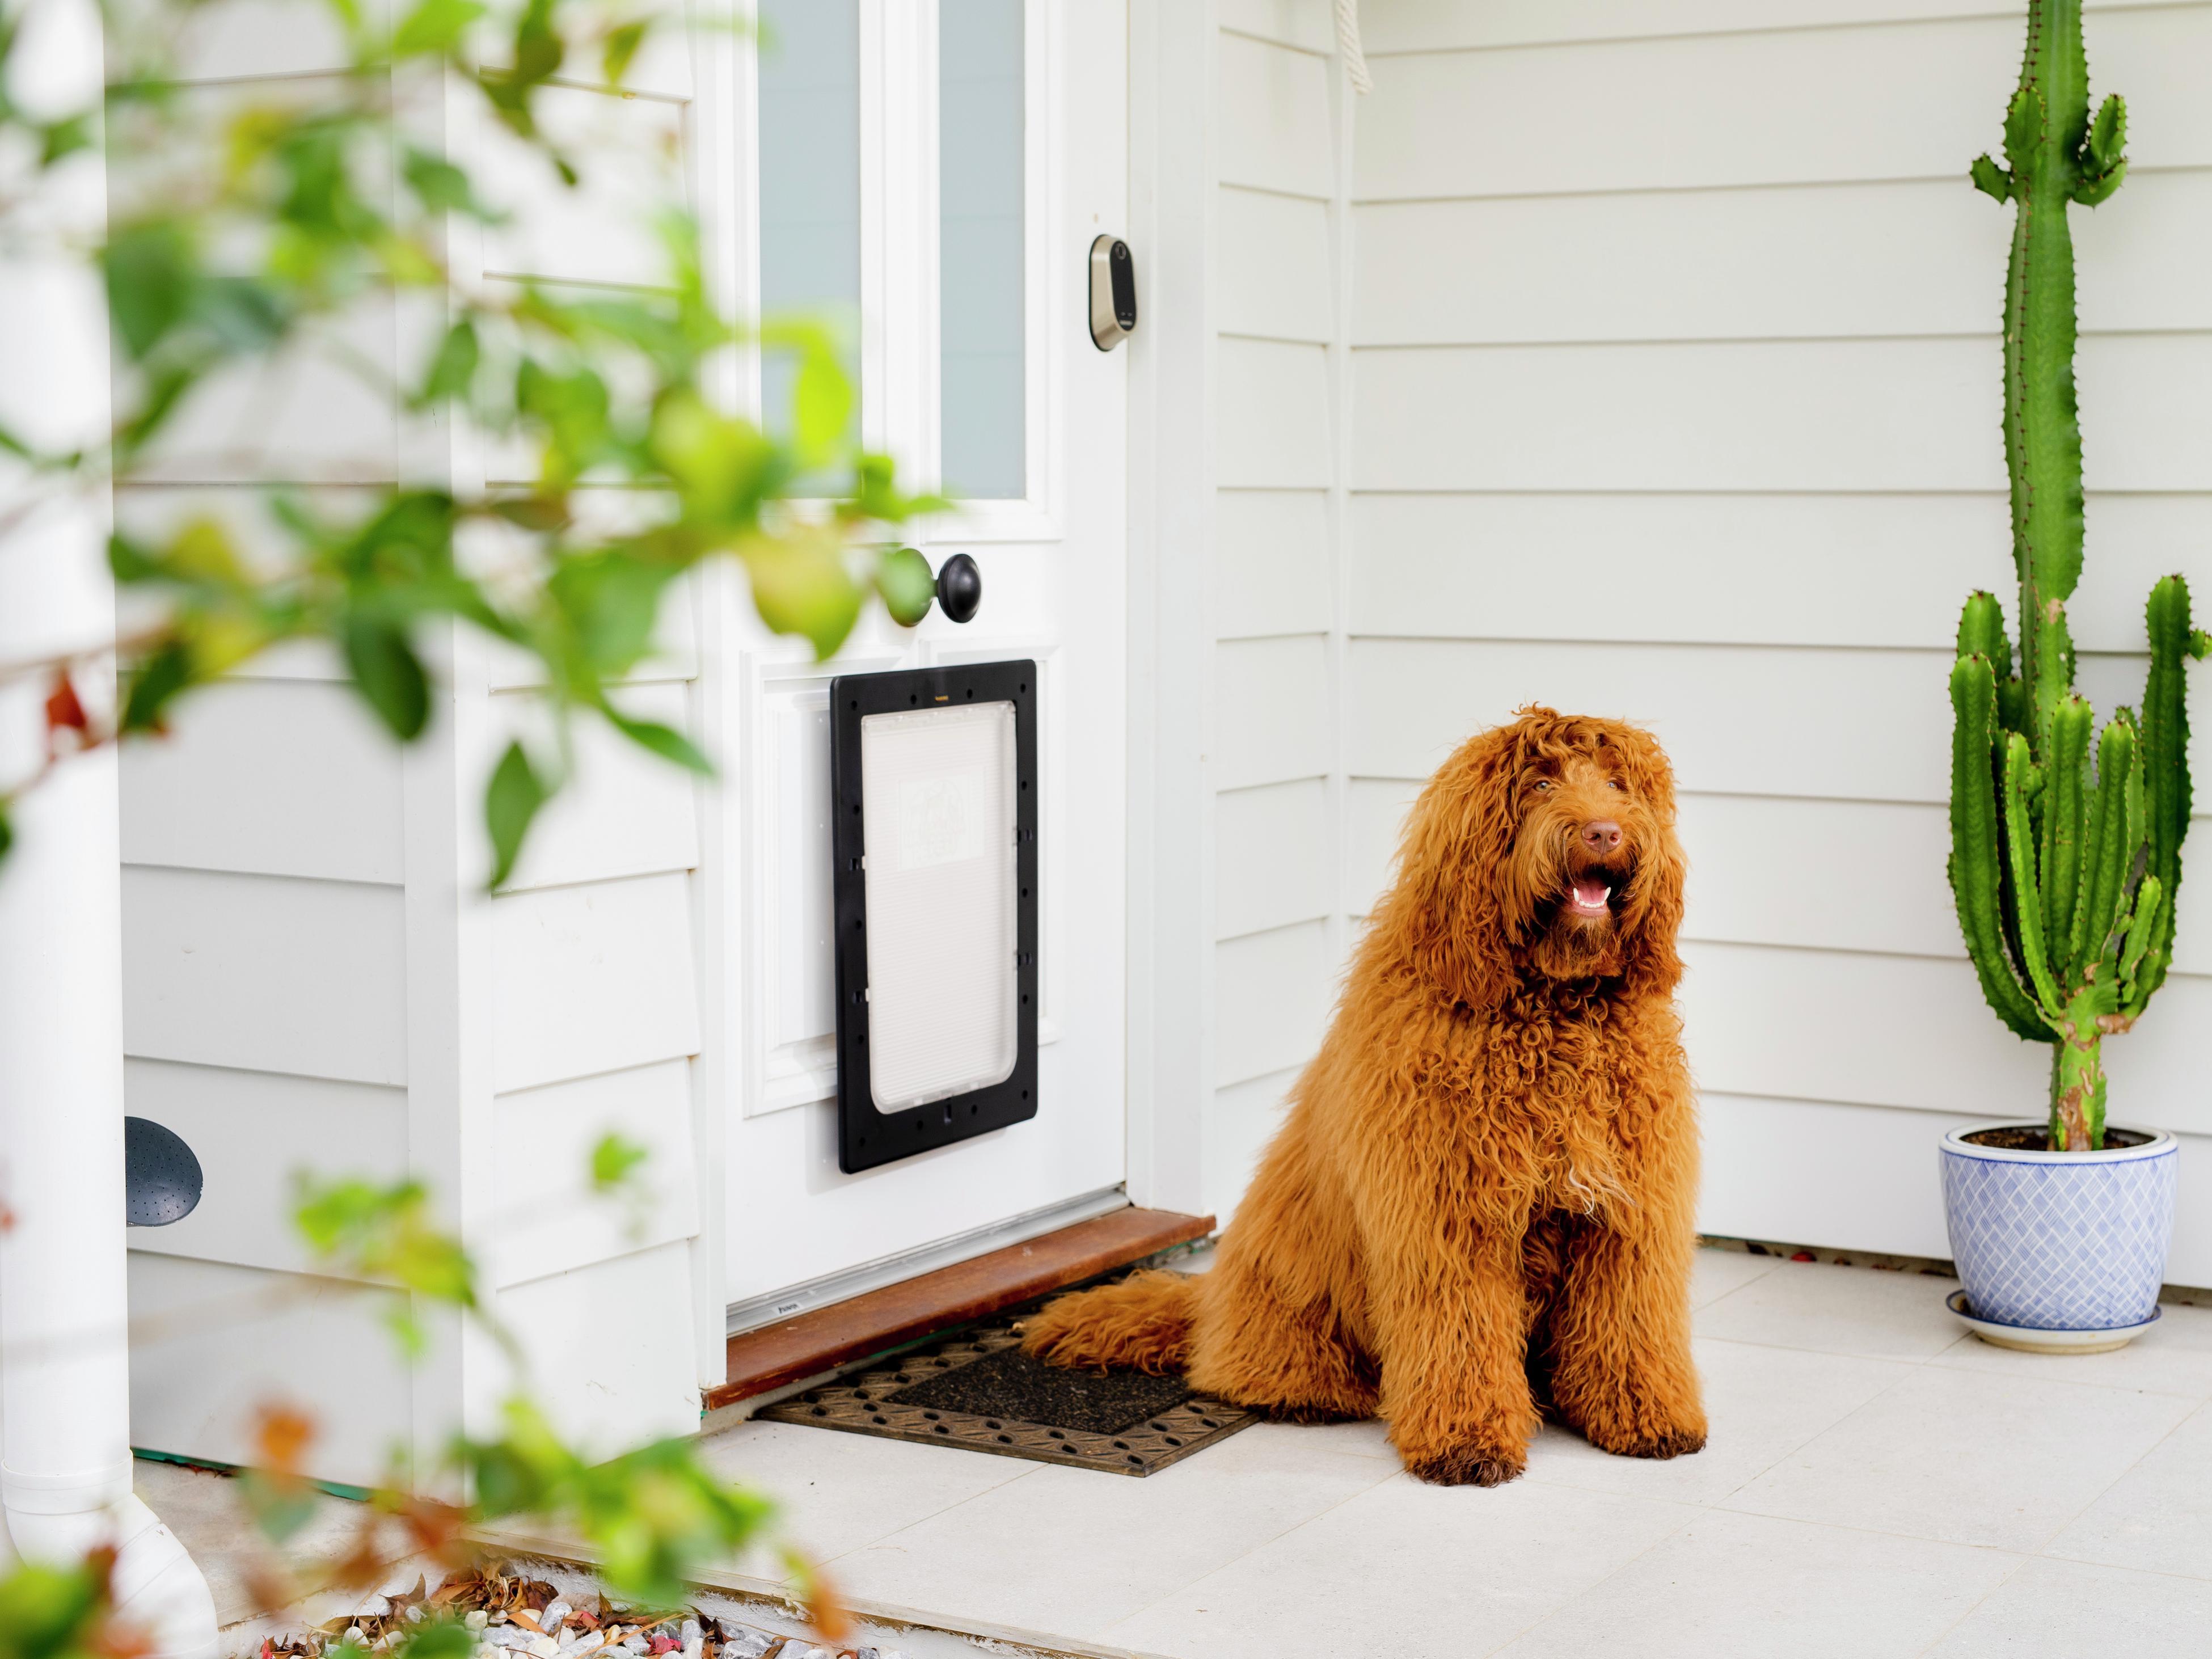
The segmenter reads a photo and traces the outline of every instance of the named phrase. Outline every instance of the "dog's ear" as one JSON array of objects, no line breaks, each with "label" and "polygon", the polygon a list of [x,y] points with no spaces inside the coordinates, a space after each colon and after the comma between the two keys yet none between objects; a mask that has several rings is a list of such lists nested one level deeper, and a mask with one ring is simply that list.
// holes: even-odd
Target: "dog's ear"
[{"label": "dog's ear", "polygon": [[1639,854],[1629,904],[1624,913],[1625,979],[1629,991],[1667,994],[1675,988],[1683,969],[1675,943],[1683,916],[1686,860],[1677,835],[1674,789],[1670,764],[1655,738],[1633,727],[1622,729],[1613,739],[1622,757],[1627,783],[1650,817],[1650,829]]},{"label": "dog's ear", "polygon": [[1426,786],[1409,816],[1400,846],[1398,878],[1388,918],[1396,949],[1418,971],[1471,1008],[1497,1007],[1509,997],[1517,979],[1512,953],[1528,919],[1516,914],[1509,885],[1512,850],[1521,811],[1517,788],[1521,758],[1518,731],[1507,726],[1478,734],[1456,750]]}]

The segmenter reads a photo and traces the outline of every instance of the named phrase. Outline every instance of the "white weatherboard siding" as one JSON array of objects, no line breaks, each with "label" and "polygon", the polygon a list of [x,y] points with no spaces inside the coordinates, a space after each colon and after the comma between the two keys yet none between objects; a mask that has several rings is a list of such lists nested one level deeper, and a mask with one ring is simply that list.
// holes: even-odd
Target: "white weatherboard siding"
[{"label": "white weatherboard siding", "polygon": [[[1944,877],[1948,640],[1965,592],[2008,579],[1996,330],[2008,214],[1966,185],[1966,162],[1993,146],[2020,58],[2019,6],[1898,0],[1697,0],[1656,13],[1619,0],[1369,0],[1362,12],[1376,90],[1359,102],[1352,222],[1350,479],[1343,672],[1345,908],[1357,915],[1382,884],[1404,804],[1455,741],[1528,701],[1649,721],[1675,758],[1692,871],[1683,1001],[1705,1109],[1706,1230],[1849,1248],[1946,1255],[1934,1145],[1954,1122],[2041,1112],[2045,1050],[2014,1042],[1986,1011],[1958,942]],[[2180,568],[2212,593],[2212,293],[2200,279],[2212,231],[2212,106],[2202,96],[2212,4],[2091,6],[2087,24],[2094,89],[2129,95],[2135,173],[2107,206],[2077,214],[2091,548],[2075,616],[2085,686],[2103,710],[2140,696],[2142,600],[2157,574]],[[2176,973],[2136,1032],[2107,1045],[2115,1119],[2184,1132],[2183,1204],[2169,1277],[2212,1285],[2212,1104],[2198,1062],[2212,997],[2212,837],[2200,829]]]},{"label": "white weatherboard siding", "polygon": [[[348,1482],[379,1480],[395,1445],[434,1458],[452,1429],[505,1394],[505,1368],[485,1344],[461,1354],[442,1325],[422,1368],[400,1364],[383,1319],[394,1293],[328,1278],[289,1224],[293,1176],[422,1176],[475,1257],[550,1406],[570,1432],[605,1451],[696,1426],[702,1376],[696,1311],[692,1261],[701,1224],[696,1166],[698,806],[690,779],[595,730],[582,733],[575,786],[544,815],[508,890],[483,899],[482,786],[509,732],[544,728],[526,666],[463,638],[439,646],[434,723],[422,745],[403,753],[315,650],[272,653],[240,680],[187,702],[172,739],[126,752],[123,802],[128,1108],[183,1134],[207,1170],[204,1202],[184,1223],[131,1234],[133,1316],[154,1322],[134,1351],[133,1439],[140,1446],[228,1462],[249,1458],[254,1409],[288,1399],[315,1415],[314,1474]],[[455,260],[483,274],[632,288],[654,281],[655,244],[641,209],[689,186],[691,52],[681,33],[642,54],[623,94],[568,84],[544,94],[545,125],[586,167],[575,192],[485,124],[457,119],[446,137],[514,216],[479,240],[456,234]],[[210,390],[164,448],[157,486],[125,491],[118,519],[145,531],[216,512],[265,546],[247,483],[284,480],[324,486],[425,477],[466,492],[527,463],[404,424],[388,398],[327,367],[283,367]],[[205,13],[191,60],[215,100],[281,99],[322,85],[337,49],[316,29],[270,30],[251,7]],[[664,651],[623,695],[636,714],[696,729],[695,608],[686,590],[666,608]],[[380,301],[345,331],[376,368],[411,376],[430,338]],[[648,1149],[640,1198],[613,1204],[588,1194],[589,1150],[610,1129]],[[583,1334],[620,1326],[620,1342]]]},{"label": "white weatherboard siding", "polygon": [[1209,257],[1214,337],[1213,691],[1210,772],[1213,789],[1213,1077],[1199,1150],[1205,1206],[1226,1220],[1279,1115],[1284,1091],[1314,1048],[1332,996],[1346,935],[1340,895],[1342,776],[1339,742],[1342,532],[1343,185],[1333,29],[1325,0],[1249,0],[1218,5],[1215,65],[1216,185]]}]

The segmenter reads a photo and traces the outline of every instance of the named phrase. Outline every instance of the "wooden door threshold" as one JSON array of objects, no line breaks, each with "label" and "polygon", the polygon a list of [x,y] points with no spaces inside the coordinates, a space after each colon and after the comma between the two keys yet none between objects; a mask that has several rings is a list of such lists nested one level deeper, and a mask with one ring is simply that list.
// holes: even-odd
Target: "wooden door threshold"
[{"label": "wooden door threshold", "polygon": [[705,1397],[708,1410],[720,1409],[993,1314],[1212,1233],[1215,1218],[1131,1206],[727,1339],[726,1382]]}]

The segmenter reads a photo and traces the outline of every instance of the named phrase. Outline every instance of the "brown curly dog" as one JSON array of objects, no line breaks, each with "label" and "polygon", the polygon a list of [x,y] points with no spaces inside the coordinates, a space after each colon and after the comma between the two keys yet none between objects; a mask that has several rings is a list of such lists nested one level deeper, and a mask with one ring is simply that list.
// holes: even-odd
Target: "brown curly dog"
[{"label": "brown curly dog", "polygon": [[1672,774],[1656,741],[1636,727],[1534,708],[1464,744],[1426,786],[1403,833],[1396,878],[1358,951],[1332,1025],[1206,1275],[1152,1273],[1057,1300],[1028,1322],[1025,1346],[1056,1364],[1184,1369],[1199,1390],[1293,1421],[1383,1417],[1407,1468],[1431,1482],[1496,1485],[1520,1474],[1542,1408],[1613,1454],[1662,1458],[1700,1449],[1707,1431],[1689,1347],[1688,1296],[1698,1152],[1692,1100],[1674,1003],[1685,861],[1675,836]]}]

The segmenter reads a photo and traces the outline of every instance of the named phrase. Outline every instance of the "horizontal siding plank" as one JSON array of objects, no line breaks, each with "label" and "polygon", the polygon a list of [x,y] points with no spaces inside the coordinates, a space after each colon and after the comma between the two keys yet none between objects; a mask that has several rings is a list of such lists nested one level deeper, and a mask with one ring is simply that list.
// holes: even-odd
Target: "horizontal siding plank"
[{"label": "horizontal siding plank", "polygon": [[494,1089],[501,1093],[688,1056],[701,1045],[688,877],[671,874],[501,896],[492,900],[495,999],[492,1040]]},{"label": "horizontal siding plank", "polygon": [[1704,1157],[1698,1208],[1698,1229],[1709,1235],[1946,1259],[1951,1257],[1935,1149],[1948,1129],[1988,1120],[1978,1115],[1742,1097],[1706,1090],[1698,1102]]},{"label": "horizontal siding plank", "polygon": [[1314,921],[1219,943],[1215,948],[1215,1080],[1218,1090],[1302,1065],[1318,1048],[1334,993],[1337,964],[1329,958],[1327,925]]},{"label": "horizontal siding plank", "polygon": [[1217,638],[1230,639],[1325,632],[1329,629],[1335,584],[1331,558],[1328,500],[1325,491],[1313,490],[1227,490],[1217,494],[1213,522],[1215,625]]},{"label": "horizontal siding plank", "polygon": [[1326,916],[1333,907],[1332,850],[1327,785],[1317,779],[1226,793],[1217,797],[1214,822],[1216,936],[1224,939]]},{"label": "horizontal siding plank", "polygon": [[294,1076],[134,1059],[125,1062],[125,1109],[172,1130],[195,1151],[205,1176],[202,1200],[188,1216],[167,1226],[132,1230],[132,1249],[280,1271],[308,1271],[317,1264],[291,1223],[294,1178],[305,1173],[326,1180],[353,1176],[373,1181],[398,1181],[408,1170],[405,1091]]},{"label": "horizontal siding plank", "polygon": [[1776,799],[1690,795],[1678,803],[1679,833],[1690,861],[1684,935],[1694,939],[1960,957],[1964,956],[1946,872],[1949,836],[1947,809],[1931,805]]},{"label": "horizontal siding plank", "polygon": [[1218,789],[1235,789],[1324,775],[1330,770],[1333,721],[1326,641],[1317,635],[1224,642],[1215,649],[1213,782]]},{"label": "horizontal siding plank", "polygon": [[393,887],[132,866],[122,872],[124,1033],[127,1054],[392,1086],[407,1082],[404,892]]},{"label": "horizontal siding plank", "polygon": [[[1996,1116],[2040,1116],[2048,1085],[2048,1050],[2014,1037],[1985,1006],[1972,967],[1964,961],[1692,943],[1684,948],[1689,967],[1681,994],[1692,1066],[1701,1086],[1739,1094],[1829,1100]],[[2212,1017],[2212,981],[2191,975],[2171,977],[2136,1029],[2104,1047],[2113,1120],[2212,1133],[2212,1104],[2201,1089],[2177,1087],[2172,1079],[2195,1077],[2199,1036]]]},{"label": "horizontal siding plank", "polygon": [[1317,345],[1224,337],[1216,344],[1216,483],[1227,487],[1298,489],[1326,488],[1334,479],[1328,371],[1326,348]]},{"label": "horizontal siding plank", "polygon": [[311,682],[268,679],[216,684],[183,700],[167,737],[125,746],[121,768],[121,846],[125,862],[376,883],[403,880],[401,750],[350,688]]},{"label": "horizontal siding plank", "polygon": [[[1820,337],[1996,332],[2001,300],[1989,278],[2004,266],[2012,215],[1971,192],[1961,178],[1833,186],[1370,204],[1354,211],[1354,346],[1633,340]],[[2081,326],[2089,331],[2203,329],[2212,325],[2212,294],[2187,274],[2212,265],[2212,173],[2136,173],[2118,206],[2075,217]]]},{"label": "horizontal siding plank", "polygon": [[1294,1068],[1217,1090],[1206,1107],[1201,1145],[1204,1209],[1225,1224],[1231,1222],[1265,1150],[1280,1124],[1286,1108],[1286,1095],[1300,1073]]},{"label": "horizontal siding plank", "polygon": [[[1530,702],[1649,726],[1668,750],[1681,788],[1702,793],[1947,803],[1948,797],[1948,652],[1835,650],[1504,641],[1354,641],[1346,656],[1348,771],[1363,778],[1425,779],[1460,742]],[[2081,693],[2103,712],[2141,699],[2144,659],[2084,654],[2076,678]],[[2200,765],[2212,724],[2212,676],[2192,676],[2192,755]]]},{"label": "horizontal siding plank", "polygon": [[[1880,26],[1892,22],[1992,15],[2018,23],[2021,9],[2015,0],[1881,0],[1876,8],[1865,0],[1676,0],[1659,14],[1644,0],[1395,0],[1391,4],[1368,9],[1360,20],[1366,48],[1370,56],[1419,52],[1508,47],[1531,44],[1757,31]],[[2203,0],[2083,0],[2088,13],[2163,4],[2196,5]]]},{"label": "horizontal siding plank", "polygon": [[1525,702],[1649,725],[1668,750],[1681,787],[1708,792],[1938,801],[1947,799],[1949,723],[1945,687],[1949,653],[1497,642],[1354,641],[1346,654],[1349,770],[1360,777],[1424,779],[1470,733],[1507,720]]},{"label": "horizontal siding plank", "polygon": [[[1993,338],[1690,343],[1364,350],[1353,354],[1353,488],[1364,490],[2002,490],[2000,347]],[[2088,430],[2085,476],[2099,490],[2212,489],[2212,410],[2195,391],[2212,379],[2212,335],[2085,339],[2079,356],[2081,398]]]},{"label": "horizontal siding plank", "polygon": [[540,153],[492,122],[481,122],[477,175],[483,197],[510,216],[485,232],[483,264],[487,271],[568,281],[665,287],[671,279],[666,251],[653,226],[654,214],[685,201],[683,110],[672,102],[555,86],[540,91],[532,106],[546,134],[580,168],[580,183],[566,185]]},{"label": "horizontal siding plank", "polygon": [[1231,33],[1218,38],[1215,70],[1217,173],[1218,182],[1325,199],[1334,192],[1334,162],[1328,79],[1334,65],[1318,57]]},{"label": "horizontal siding plank", "polygon": [[1328,207],[1320,202],[1225,186],[1218,193],[1213,244],[1216,252],[1214,303],[1216,328],[1224,333],[1327,343],[1334,329],[1333,271]]},{"label": "horizontal siding plank", "polygon": [[[2001,117],[2018,77],[2022,26],[2017,15],[1889,27],[1539,46],[1513,52],[1438,53],[1376,59],[1376,93],[1360,110],[1355,192],[1361,200],[1957,176],[1974,155],[1999,143]],[[2131,153],[2144,167],[2212,163],[2212,107],[2201,95],[2202,64],[2212,59],[2212,9],[2192,7],[2114,12],[2095,20],[2088,42],[2098,89],[2124,88],[2130,101]]]},{"label": "horizontal siding plank", "polygon": [[1221,27],[1309,52],[1328,54],[1334,51],[1334,21],[1328,0],[1219,0],[1214,13]]},{"label": "horizontal siding plank", "polygon": [[382,377],[398,378],[396,307],[389,293],[370,290],[335,321],[304,331],[278,355],[242,358],[209,376],[184,399],[134,471],[140,484],[273,483],[338,484],[387,483],[398,477],[398,410]]},{"label": "horizontal siding plank", "polygon": [[131,1250],[129,1259],[131,1441],[136,1447],[223,1463],[252,1465],[263,1461],[257,1429],[261,1407],[281,1403],[304,1411],[318,1428],[304,1455],[301,1474],[321,1480],[373,1487],[389,1479],[392,1449],[410,1436],[411,1374],[393,1339],[389,1321],[406,1310],[404,1295],[337,1281]]},{"label": "horizontal siding plank", "polygon": [[[520,1338],[535,1386],[533,1396],[562,1437],[589,1456],[610,1456],[657,1440],[698,1432],[702,1395],[692,1340],[693,1317],[689,1246],[673,1243],[498,1291],[494,1300],[497,1316]],[[621,1340],[600,1340],[595,1333],[621,1331]]]},{"label": "horizontal siding plank", "polygon": [[[1776,645],[1901,647],[1949,652],[1962,599],[1977,586],[2006,593],[2012,569],[2005,497],[1996,490],[1978,495],[1363,495],[1352,497],[1346,625],[1354,635]],[[2068,606],[2074,635],[2084,651],[2135,651],[2145,647],[2144,600],[2161,574],[2191,568],[2212,541],[2212,495],[2092,495],[2087,505],[2090,544],[2087,574]]]},{"label": "horizontal siding plank", "polygon": [[[495,1102],[498,1146],[529,1149],[531,1179],[506,1186],[487,1215],[489,1275],[494,1286],[508,1286],[696,1235],[700,1225],[692,1143],[692,1084],[690,1061],[680,1060],[501,1095]],[[590,1180],[592,1152],[603,1137],[615,1133],[647,1152],[623,1194],[596,1194]]]},{"label": "horizontal siding plank", "polygon": [[1346,905],[1351,915],[1366,916],[1391,881],[1401,827],[1421,786],[1414,781],[1354,778],[1349,783],[1346,797]]},{"label": "horizontal siding plank", "polygon": [[[536,819],[507,891],[691,869],[698,864],[696,784],[691,773],[623,738],[605,721],[586,716],[574,726],[575,769],[570,781]],[[678,684],[633,687],[620,693],[617,701],[626,714],[683,729],[692,727],[686,686]],[[523,705],[511,712],[521,725],[544,725],[538,700],[526,693],[500,697],[496,703]]]},{"label": "horizontal siding plank", "polygon": [[[1701,1231],[1717,1236],[1950,1259],[1936,1148],[1945,1132],[1986,1117],[1729,1095],[1708,1091],[1699,1104],[1704,1154],[1698,1224]],[[2212,1288],[2212,1138],[2185,1133],[2179,1158],[2176,1225],[2165,1272],[2167,1283]],[[2040,1117],[2033,1102],[2014,1121]]]}]

